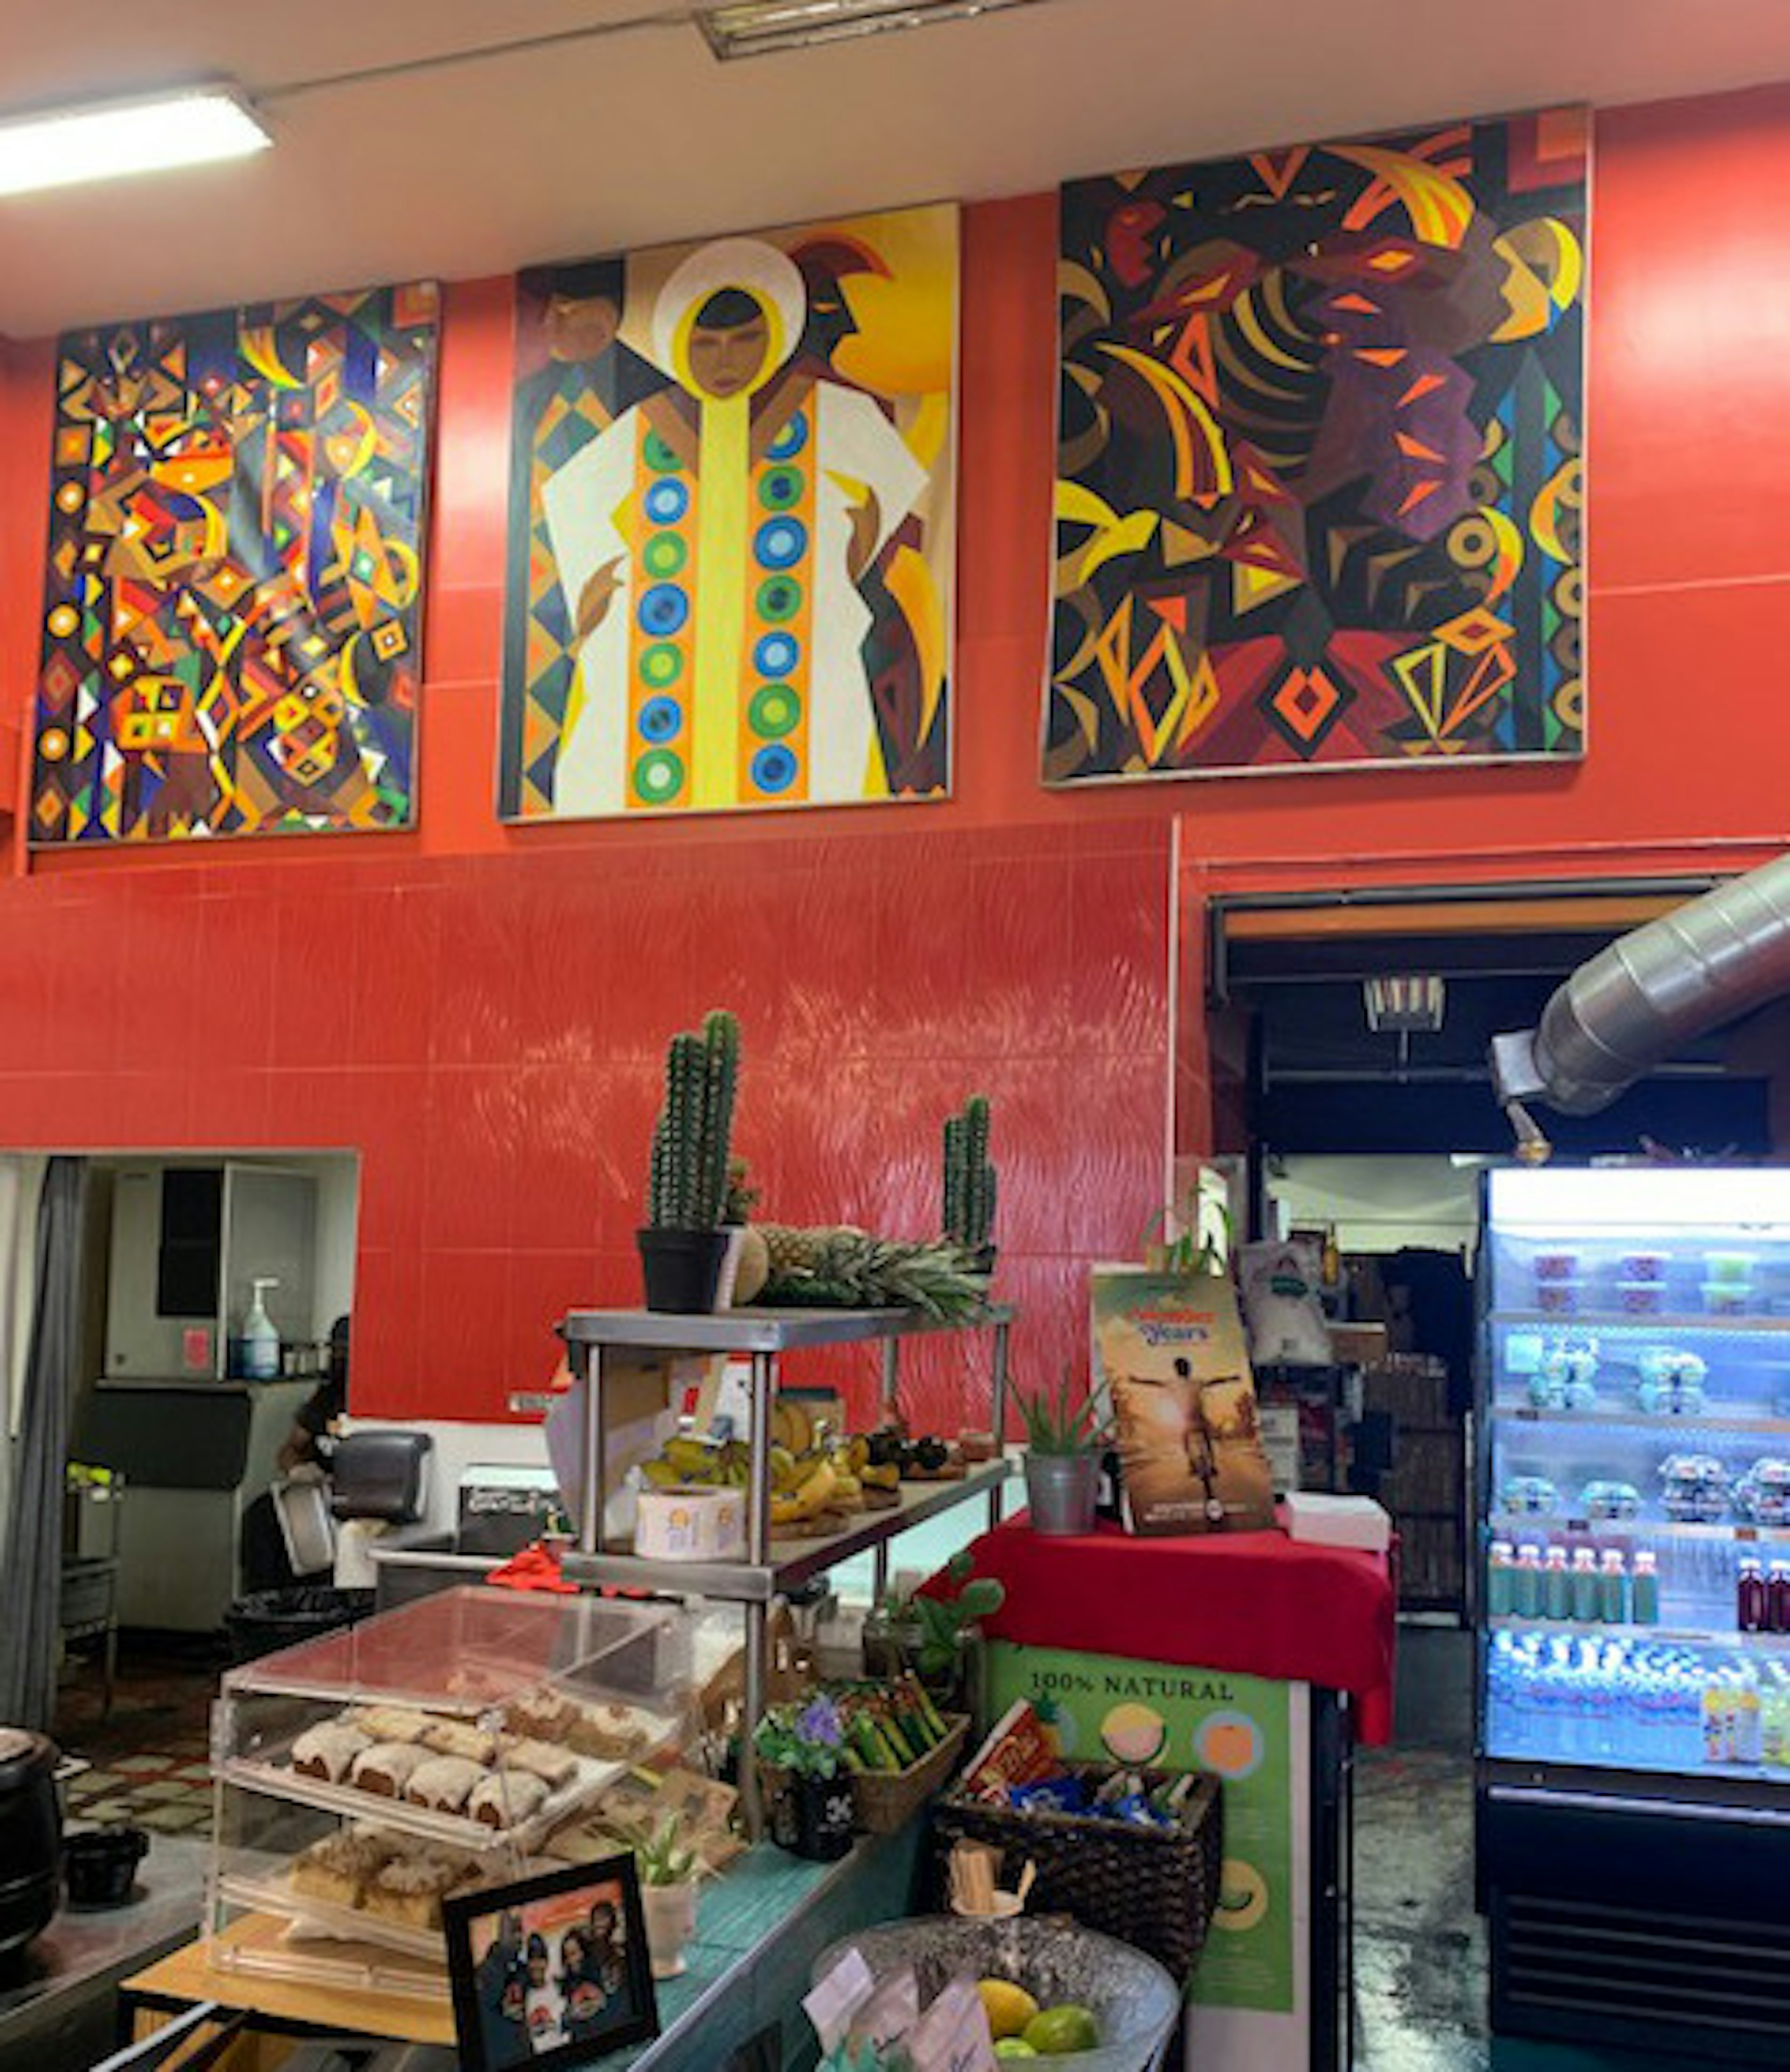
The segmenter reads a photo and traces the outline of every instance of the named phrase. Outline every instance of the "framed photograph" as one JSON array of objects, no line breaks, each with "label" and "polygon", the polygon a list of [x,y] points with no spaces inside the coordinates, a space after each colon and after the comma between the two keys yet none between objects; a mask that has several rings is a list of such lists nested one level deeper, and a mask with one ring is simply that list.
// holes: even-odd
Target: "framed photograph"
[{"label": "framed photograph", "polygon": [[512,2069],[586,2064],[595,2054],[657,2036],[659,2023],[636,1872],[632,1855],[621,1854],[447,1901],[443,1909],[459,2052],[465,2072],[512,2072]]}]

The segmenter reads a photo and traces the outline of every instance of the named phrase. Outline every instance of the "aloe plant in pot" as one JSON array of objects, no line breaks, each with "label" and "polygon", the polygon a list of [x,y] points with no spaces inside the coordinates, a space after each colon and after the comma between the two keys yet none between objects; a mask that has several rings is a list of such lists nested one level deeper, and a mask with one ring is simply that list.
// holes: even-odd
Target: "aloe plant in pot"
[{"label": "aloe plant in pot", "polygon": [[721,1227],[727,1190],[731,1126],[739,1072],[739,1035],[737,1019],[723,1009],[706,1014],[701,1031],[674,1034],[667,1050],[665,1101],[653,1133],[647,1222],[637,1232],[648,1309],[681,1314],[705,1313],[713,1309],[728,1239]]},{"label": "aloe plant in pot", "polygon": [[696,1844],[687,1838],[682,1815],[673,1811],[635,1842],[633,1852],[640,1885],[643,1910],[654,1979],[663,1980],[680,1976],[685,1968],[685,1950],[693,1933],[698,1882],[706,1868]]},{"label": "aloe plant in pot", "polygon": [[1031,1529],[1045,1536],[1060,1536],[1092,1532],[1094,1525],[1101,1453],[1105,1445],[1104,1422],[1093,1396],[1073,1404],[1067,1373],[1053,1394],[1041,1389],[1031,1396],[1014,1390],[1027,1436],[1024,1466]]}]

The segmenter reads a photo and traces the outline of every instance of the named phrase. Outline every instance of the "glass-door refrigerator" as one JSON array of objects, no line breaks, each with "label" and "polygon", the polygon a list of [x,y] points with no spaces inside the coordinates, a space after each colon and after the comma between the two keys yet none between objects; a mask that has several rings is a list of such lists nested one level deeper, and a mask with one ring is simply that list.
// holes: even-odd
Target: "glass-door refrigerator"
[{"label": "glass-door refrigerator", "polygon": [[1747,2063],[1790,2064],[1790,1170],[1621,1165],[1616,1167],[1500,1170],[1487,1176],[1479,1261],[1477,1875],[1490,1929],[1493,2030]]}]

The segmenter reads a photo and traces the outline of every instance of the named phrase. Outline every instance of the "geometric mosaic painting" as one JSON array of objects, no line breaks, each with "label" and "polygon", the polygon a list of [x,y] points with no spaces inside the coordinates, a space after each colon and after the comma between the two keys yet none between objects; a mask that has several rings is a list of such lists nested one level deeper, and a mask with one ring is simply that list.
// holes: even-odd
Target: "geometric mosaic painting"
[{"label": "geometric mosaic painting", "polygon": [[1043,775],[1048,783],[1340,767],[1430,767],[1492,759],[1567,758],[1582,754],[1583,323],[1588,118],[1576,108],[1076,182],[1061,191],[1060,389],[1053,646],[1044,722]]},{"label": "geometric mosaic painting", "polygon": [[439,295],[427,282],[87,330],[60,340],[43,657],[37,693],[30,840],[37,845],[402,828],[413,820],[425,520]]},{"label": "geometric mosaic painting", "polygon": [[666,247],[525,274],[519,281],[500,810],[510,820],[619,816],[944,797],[950,780],[958,222],[955,208],[936,206]]}]

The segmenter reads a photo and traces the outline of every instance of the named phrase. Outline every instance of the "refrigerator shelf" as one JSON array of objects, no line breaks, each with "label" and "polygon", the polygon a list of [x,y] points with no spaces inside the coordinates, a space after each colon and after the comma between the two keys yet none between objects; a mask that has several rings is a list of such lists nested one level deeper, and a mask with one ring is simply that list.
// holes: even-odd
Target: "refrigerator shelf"
[{"label": "refrigerator shelf", "polygon": [[1729,1543],[1739,1546],[1790,1540],[1790,1522],[1772,1526],[1749,1521],[1695,1523],[1648,1518],[1591,1519],[1564,1512],[1553,1514],[1498,1511],[1490,1514],[1486,1523],[1488,1538],[1514,1541],[1528,1536],[1566,1533],[1589,1539],[1606,1539],[1614,1542],[1639,1539]]},{"label": "refrigerator shelf", "polygon": [[1571,1314],[1500,1308],[1491,1312],[1488,1320],[1492,1325],[1551,1330],[1570,1335],[1594,1329],[1599,1333],[1657,1336],[1665,1334],[1732,1336],[1780,1336],[1790,1339],[1790,1317],[1709,1313],[1661,1314],[1581,1309]]},{"label": "refrigerator shelf", "polygon": [[1495,1402],[1489,1411],[1492,1420],[1505,1420],[1526,1425],[1577,1427],[1621,1427],[1663,1437],[1701,1433],[1752,1433],[1790,1435],[1790,1416],[1766,1416],[1710,1407],[1694,1415],[1666,1415],[1628,1407],[1585,1410],[1548,1409],[1530,1404]]},{"label": "refrigerator shelf", "polygon": [[1513,1615],[1498,1615],[1487,1618],[1488,1631],[1563,1638],[1640,1639],[1672,1645],[1713,1646],[1754,1651],[1769,1655],[1790,1655],[1790,1634],[1741,1631],[1737,1628],[1699,1628],[1687,1626],[1520,1618]]}]

